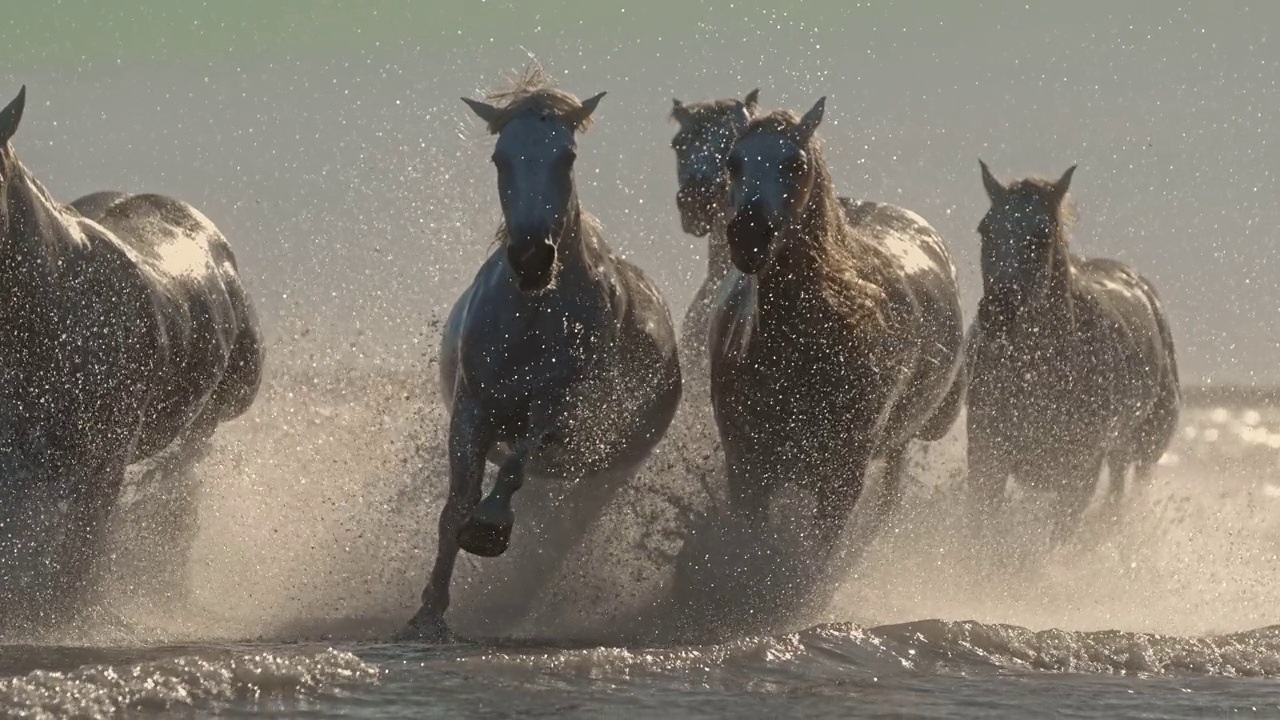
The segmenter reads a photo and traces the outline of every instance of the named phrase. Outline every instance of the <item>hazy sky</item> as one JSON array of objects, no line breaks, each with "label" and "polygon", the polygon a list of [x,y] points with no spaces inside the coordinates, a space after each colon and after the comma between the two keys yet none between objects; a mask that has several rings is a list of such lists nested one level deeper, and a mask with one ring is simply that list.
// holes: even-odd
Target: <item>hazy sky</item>
[{"label": "hazy sky", "polygon": [[981,155],[1002,178],[1032,173],[1055,176],[1078,161],[1073,187],[1082,217],[1072,239],[1080,253],[1119,256],[1153,278],[1168,304],[1186,382],[1280,382],[1280,182],[1280,48],[1269,33],[1280,25],[1280,3],[1200,2],[777,2],[456,0],[353,2],[266,0],[116,2],[46,0],[0,15],[0,94],[6,99],[27,83],[29,106],[15,146],[27,165],[64,201],[101,188],[165,191],[191,201],[211,216],[234,242],[272,331],[305,321],[339,349],[395,359],[434,348],[428,318],[445,310],[484,257],[498,216],[488,136],[457,97],[482,94],[536,55],[565,88],[583,97],[606,89],[596,125],[580,142],[579,177],[585,206],[601,218],[614,245],[657,277],[678,315],[702,276],[705,247],[679,230],[668,112],[672,95],[688,100],[735,95],[760,86],[763,105],[805,109],[822,94],[829,97],[822,134],[841,194],[896,202],[923,214],[947,237],[961,270],[967,309],[979,299],[976,225],[987,207],[976,164]]}]

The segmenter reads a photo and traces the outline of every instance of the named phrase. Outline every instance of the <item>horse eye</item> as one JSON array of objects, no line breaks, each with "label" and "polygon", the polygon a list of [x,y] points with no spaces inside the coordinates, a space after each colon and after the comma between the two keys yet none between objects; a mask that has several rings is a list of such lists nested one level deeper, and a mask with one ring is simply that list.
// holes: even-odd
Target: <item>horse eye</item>
[{"label": "horse eye", "polygon": [[730,173],[735,174],[735,175],[740,173],[742,169],[742,160],[740,156],[736,155],[731,155],[726,162],[726,166]]}]

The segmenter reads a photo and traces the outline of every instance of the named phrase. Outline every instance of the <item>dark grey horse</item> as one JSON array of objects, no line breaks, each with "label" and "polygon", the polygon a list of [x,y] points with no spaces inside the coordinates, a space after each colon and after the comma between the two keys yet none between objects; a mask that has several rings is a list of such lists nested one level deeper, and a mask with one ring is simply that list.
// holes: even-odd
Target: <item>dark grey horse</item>
[{"label": "dark grey horse", "polygon": [[[678,188],[676,202],[684,232],[699,238],[707,237],[707,269],[702,283],[686,311],[681,332],[682,361],[686,384],[694,377],[704,381],[707,374],[707,335],[710,315],[718,288],[732,268],[725,233],[729,219],[728,178],[724,163],[733,144],[758,110],[759,89],[754,89],[743,100],[725,99],[688,103],[673,98],[671,117],[680,127],[670,143],[676,155]],[[859,202],[840,196],[839,201],[851,218],[855,216]]]},{"label": "dark grey horse", "polygon": [[[767,525],[771,496],[792,486],[810,491],[819,503],[804,551],[817,571],[787,589],[794,600],[820,601],[814,592],[848,517],[860,495],[871,458],[884,458],[887,468],[875,501],[876,524],[882,523],[897,501],[906,452],[912,440],[940,440],[954,423],[960,407],[963,330],[955,270],[940,236],[918,215],[894,206],[863,204],[858,222],[847,221],[814,133],[825,111],[823,98],[802,119],[787,110],[753,118],[727,158],[732,219],[727,224],[727,242],[734,269],[724,283],[713,307],[709,341],[712,399],[726,458],[733,525],[750,533]],[[753,586],[728,590],[722,585],[718,593],[752,594]]]},{"label": "dark grey horse", "polygon": [[[245,413],[257,395],[264,348],[255,311],[241,283],[232,249],[212,222],[193,207],[172,198],[153,194],[96,193],[71,206],[59,204],[19,161],[9,141],[17,131],[25,104],[25,86],[0,115],[0,282],[7,296],[0,308],[0,334],[6,341],[0,356],[0,469],[5,497],[3,543],[10,548],[2,579],[7,610],[14,611],[27,599],[38,613],[83,596],[107,520],[118,498],[126,466],[172,446],[174,457],[188,461],[204,448],[218,423]],[[66,504],[61,540],[54,542],[33,527],[51,504]],[[17,559],[35,556],[47,570],[33,580]],[[190,506],[189,488],[173,488]]]},{"label": "dark grey horse", "polygon": [[1149,476],[1174,435],[1180,410],[1181,394],[1172,335],[1153,284],[1123,263],[1107,259],[1081,260],[1069,251],[1065,227],[1075,218],[1068,192],[1075,166],[1056,181],[1030,178],[1003,185],[980,160],[983,182],[992,205],[980,224],[984,294],[969,339],[968,448],[971,480],[991,504],[1001,497],[1010,476],[1033,487],[1060,491],[1064,506],[1054,533],[1058,541],[1075,526],[1096,488],[1104,461],[1111,469],[1111,499],[1117,499],[1131,465],[1140,480]]},{"label": "dark grey horse", "polygon": [[[618,488],[618,483],[639,466],[666,432],[681,398],[681,377],[671,316],[655,285],[636,266],[611,254],[598,224],[580,205],[574,175],[575,133],[586,129],[603,92],[583,102],[555,88],[536,67],[508,94],[502,107],[464,99],[498,138],[493,156],[504,222],[498,233],[501,243],[453,307],[442,338],[440,387],[452,414],[449,441],[451,480],[447,503],[440,516],[438,553],[419,610],[405,634],[436,639],[448,637],[444,616],[458,549],[489,558],[507,550],[513,525],[512,498],[529,474],[571,482],[562,515],[554,520],[576,543]],[[480,501],[486,458],[499,467],[493,490]]]}]

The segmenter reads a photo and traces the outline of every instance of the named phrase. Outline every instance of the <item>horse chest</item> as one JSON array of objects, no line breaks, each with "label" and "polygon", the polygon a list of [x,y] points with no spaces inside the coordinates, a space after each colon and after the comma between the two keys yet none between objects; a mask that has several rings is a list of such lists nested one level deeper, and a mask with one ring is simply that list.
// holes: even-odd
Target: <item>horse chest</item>
[{"label": "horse chest", "polygon": [[817,335],[788,333],[775,335],[761,334],[738,355],[720,358],[713,368],[713,398],[729,424],[744,434],[792,437],[805,442],[847,432],[861,433],[873,424],[881,408],[868,406],[862,390],[873,385],[876,371],[860,352]]},{"label": "horse chest", "polygon": [[1114,422],[1099,422],[1103,418],[1117,416],[1111,369],[1098,343],[1085,336],[1000,339],[987,343],[980,349],[969,391],[970,413],[987,432],[995,432],[1018,444],[1033,445],[1041,443],[1046,432],[1050,432],[1067,444],[1100,442],[1114,430]]},{"label": "horse chest", "polygon": [[516,312],[502,319],[469,323],[462,335],[461,370],[471,391],[494,408],[524,413],[537,399],[571,391],[609,351],[610,341],[600,330],[568,311],[552,309],[539,312]]}]

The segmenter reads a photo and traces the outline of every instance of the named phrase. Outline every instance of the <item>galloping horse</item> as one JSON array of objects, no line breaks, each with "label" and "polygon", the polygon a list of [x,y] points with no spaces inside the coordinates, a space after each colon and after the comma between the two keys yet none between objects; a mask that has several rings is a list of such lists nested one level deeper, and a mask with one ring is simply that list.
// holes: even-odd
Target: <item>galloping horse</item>
[{"label": "galloping horse", "polygon": [[722,286],[712,312],[710,335],[711,393],[726,458],[731,505],[737,527],[756,528],[766,525],[771,496],[784,487],[807,488],[818,500],[811,551],[824,566],[861,492],[871,458],[882,457],[888,466],[875,501],[877,526],[889,514],[898,498],[906,451],[912,440],[940,440],[954,423],[960,406],[963,330],[955,270],[939,235],[919,215],[888,205],[864,206],[865,217],[851,224],[839,203],[815,134],[824,112],[825,97],[802,117],[785,110],[753,118],[727,157],[731,214],[726,236],[734,270]]},{"label": "galloping horse", "polygon": [[[759,109],[759,89],[748,92],[744,100],[728,99],[686,103],[674,98],[670,117],[680,125],[670,144],[676,155],[678,188],[676,200],[683,231],[695,237],[707,237],[707,270],[702,283],[687,309],[682,326],[680,341],[686,385],[692,377],[704,379],[707,373],[707,337],[709,320],[717,289],[732,269],[725,232],[729,217],[728,194],[728,178],[724,163],[735,141]],[[852,220],[861,205],[874,206],[839,196],[839,202]]]},{"label": "galloping horse", "polygon": [[[451,411],[449,446],[451,469],[450,493],[440,517],[438,553],[419,610],[403,634],[438,639],[449,636],[443,617],[450,601],[450,582],[459,549],[487,558],[507,550],[513,525],[512,496],[522,486],[526,473],[573,483],[560,524],[578,541],[626,477],[647,457],[668,428],[681,398],[681,377],[671,316],[655,285],[636,266],[611,254],[597,221],[580,205],[573,169],[577,153],[575,133],[586,130],[604,92],[583,102],[552,86],[536,65],[508,94],[502,107],[463,98],[498,138],[493,155],[504,222],[496,234],[501,243],[454,306],[445,327],[440,352],[440,390]],[[480,501],[486,458],[499,467],[494,488]]]},{"label": "galloping horse", "polygon": [[1074,165],[1056,181],[1028,178],[1004,185],[980,162],[982,178],[991,206],[980,224],[984,294],[969,339],[968,448],[971,479],[990,505],[1000,499],[1010,476],[1035,488],[1060,490],[1064,507],[1054,532],[1058,542],[1075,526],[1095,491],[1104,461],[1111,468],[1111,500],[1118,499],[1128,467],[1135,466],[1135,481],[1147,478],[1171,441],[1180,413],[1181,395],[1172,335],[1153,285],[1125,264],[1109,259],[1080,260],[1069,251],[1065,229],[1076,217],[1068,196]]},{"label": "galloping horse", "polygon": [[[1,542],[18,550],[4,555],[2,594],[9,596],[25,581],[28,598],[5,597],[8,609],[33,599],[41,611],[78,598],[86,587],[108,517],[118,499],[126,466],[174,446],[179,463],[192,460],[206,445],[219,422],[239,416],[253,404],[260,382],[264,353],[258,321],[226,239],[208,218],[184,202],[155,194],[96,193],[68,206],[57,203],[19,160],[10,143],[18,128],[25,103],[25,86],[0,115],[0,283],[7,297],[0,307],[0,333],[6,341],[0,353],[0,470],[6,498]],[[67,505],[62,542],[52,543],[33,527],[50,500]],[[44,556],[37,564],[50,569],[33,580],[16,559]],[[193,510],[191,487],[165,489]]]}]

